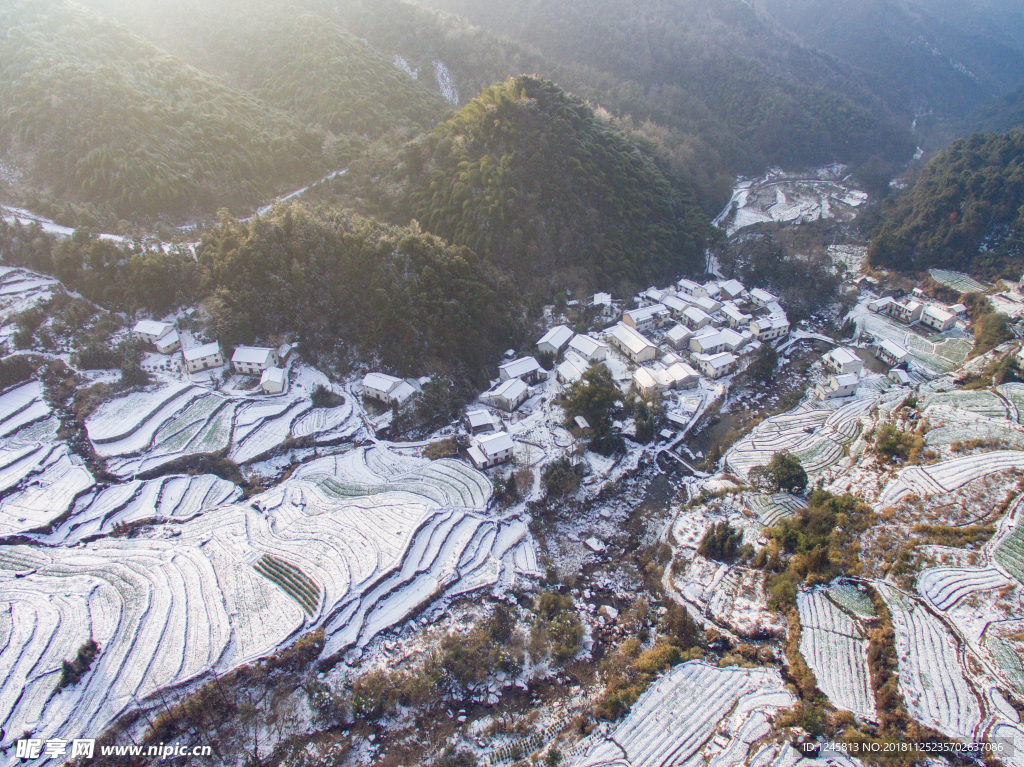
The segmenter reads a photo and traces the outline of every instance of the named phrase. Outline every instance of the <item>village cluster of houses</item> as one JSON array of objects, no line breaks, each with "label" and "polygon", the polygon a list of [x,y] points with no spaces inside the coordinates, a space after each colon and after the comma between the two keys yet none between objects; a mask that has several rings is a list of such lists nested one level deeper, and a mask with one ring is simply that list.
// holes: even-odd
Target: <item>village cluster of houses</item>
[{"label": "village cluster of houses", "polygon": [[[157,352],[166,355],[173,355],[180,350],[182,365],[175,356],[171,359],[179,369],[184,368],[190,374],[224,366],[225,360],[219,341],[189,348],[182,349],[180,337],[173,323],[151,320],[142,320],[133,327],[133,335],[140,340],[153,345]],[[260,389],[267,394],[277,394],[284,391],[286,380],[284,365],[293,349],[291,344],[283,344],[276,348],[245,346],[236,346],[230,361],[234,370],[242,375],[260,376]]]},{"label": "village cluster of houses", "polygon": [[[626,357],[639,366],[633,374],[633,382],[644,397],[670,389],[685,389],[696,385],[701,375],[716,380],[734,371],[740,355],[756,350],[762,343],[786,336],[790,331],[790,323],[776,296],[760,288],[748,289],[735,279],[700,284],[684,278],[671,288],[652,288],[637,296],[638,307],[623,313],[621,321],[608,331],[607,340]],[[650,336],[664,330],[662,338],[674,351],[659,356],[658,346]]]},{"label": "village cluster of houses", "polygon": [[907,325],[918,325],[926,327],[936,332],[943,332],[956,328],[957,321],[967,317],[967,307],[963,304],[956,304],[948,306],[929,300],[920,289],[915,289],[911,295],[900,299],[890,296],[884,296],[868,303],[869,310],[881,314],[885,314]]},{"label": "village cluster of houses", "polygon": [[[864,362],[855,349],[848,347],[838,347],[823,355],[824,368],[830,373],[827,380],[816,385],[816,396],[820,399],[840,398],[854,395],[857,391]],[[886,377],[898,385],[908,385],[911,380],[906,370],[899,366],[908,362],[911,355],[907,350],[889,339],[878,344],[876,354],[878,358],[891,367]]]}]

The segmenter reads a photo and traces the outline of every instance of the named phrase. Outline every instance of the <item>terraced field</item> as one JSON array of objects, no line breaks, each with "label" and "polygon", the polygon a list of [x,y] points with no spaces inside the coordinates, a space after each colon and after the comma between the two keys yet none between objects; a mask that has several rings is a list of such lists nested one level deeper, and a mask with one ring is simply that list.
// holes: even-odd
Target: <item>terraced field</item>
[{"label": "terraced field", "polygon": [[939,269],[930,269],[929,274],[934,280],[961,293],[966,293],[979,292],[983,293],[991,287],[974,279],[968,275],[958,272]]},{"label": "terraced field", "polygon": [[[428,601],[540,573],[525,523],[489,516],[484,510],[491,496],[489,479],[458,461],[414,462],[378,447],[352,458],[329,458],[306,465],[304,473],[241,505],[235,486],[213,477],[168,477],[107,488],[81,496],[66,522],[48,538],[52,543],[68,543],[107,532],[114,524],[145,520],[150,524],[131,538],[103,537],[85,547],[0,546],[0,718],[8,734],[0,747],[8,747],[26,728],[45,738],[100,731],[128,707],[167,686],[180,685],[268,654],[313,626],[325,627],[328,656],[363,645]],[[79,684],[52,696],[62,663],[91,635],[102,647],[96,662]],[[330,484],[378,479],[363,495],[335,493]],[[347,465],[358,468],[357,476],[340,470]]]}]

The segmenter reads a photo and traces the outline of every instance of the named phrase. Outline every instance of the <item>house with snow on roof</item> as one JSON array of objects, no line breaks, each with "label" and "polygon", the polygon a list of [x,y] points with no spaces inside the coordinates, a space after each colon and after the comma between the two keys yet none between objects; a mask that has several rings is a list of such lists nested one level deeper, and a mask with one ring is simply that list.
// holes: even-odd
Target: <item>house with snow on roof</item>
[{"label": "house with snow on roof", "polygon": [[873,312],[884,314],[889,311],[889,306],[895,303],[895,299],[890,296],[884,296],[868,303],[868,309]]},{"label": "house with snow on roof", "polygon": [[673,318],[678,318],[686,308],[692,304],[692,302],[684,298],[677,296],[667,296],[663,299],[662,303],[669,311]]},{"label": "house with snow on roof", "polygon": [[907,324],[920,320],[924,307],[920,302],[911,300],[904,303],[898,302],[894,302],[889,305],[889,315]]},{"label": "house with snow on roof", "polygon": [[477,469],[485,469],[505,463],[512,459],[514,452],[514,442],[506,432],[501,431],[478,439],[475,444],[470,446],[466,452]]},{"label": "house with snow on roof", "polygon": [[710,316],[697,306],[689,306],[683,313],[680,319],[692,330],[698,330],[710,324],[712,320]]},{"label": "house with snow on roof", "polygon": [[607,344],[588,335],[577,335],[568,343],[567,352],[571,351],[590,362],[598,362],[606,359],[609,349]]},{"label": "house with snow on roof", "polygon": [[830,375],[825,383],[819,383],[816,387],[816,393],[820,399],[826,399],[846,397],[855,394],[860,380],[856,374],[850,374]]},{"label": "house with snow on roof", "polygon": [[372,372],[366,375],[362,382],[362,390],[363,396],[376,400],[390,406],[401,406],[411,399],[416,393],[416,389],[405,380],[382,373]]},{"label": "house with snow on roof", "polygon": [[752,316],[741,311],[732,303],[727,303],[722,306],[720,312],[729,326],[735,328],[748,325]]},{"label": "house with snow on roof", "polygon": [[685,389],[695,387],[699,381],[700,376],[698,371],[684,362],[676,361],[668,365],[664,371],[669,383],[669,388],[676,389]]},{"label": "house with snow on roof", "polygon": [[591,305],[594,306],[602,317],[614,317],[618,315],[618,310],[615,306],[611,294],[607,293],[595,293],[591,300]]},{"label": "house with snow on roof", "polygon": [[182,354],[189,372],[197,372],[210,368],[219,367],[225,364],[221,348],[218,342],[212,342],[205,345],[184,350]]},{"label": "house with snow on roof", "polygon": [[280,363],[275,349],[263,347],[237,346],[232,356],[232,365],[237,372],[250,375],[259,373],[271,367],[279,367]]},{"label": "house with snow on roof", "polygon": [[722,297],[733,300],[742,297],[746,292],[745,286],[740,281],[733,279],[718,282]]},{"label": "house with snow on roof", "polygon": [[494,432],[501,428],[501,420],[490,411],[486,409],[475,409],[466,412],[465,417],[465,422],[470,433],[474,435],[481,433]]},{"label": "house with snow on roof", "polygon": [[713,355],[725,350],[725,340],[719,331],[708,326],[692,336],[689,342],[689,347],[692,353],[698,354]]},{"label": "house with snow on roof", "polygon": [[714,314],[722,307],[722,303],[708,296],[709,297],[698,297],[694,299],[693,303],[705,312],[710,315]]},{"label": "house with snow on roof", "polygon": [[760,307],[764,307],[773,302],[778,302],[778,297],[761,288],[752,288],[749,292],[751,302],[756,306]]},{"label": "house with snow on roof", "polygon": [[893,368],[888,371],[887,378],[892,382],[898,385],[905,386],[910,385],[911,381],[909,374],[906,371],[899,368]]},{"label": "house with snow on roof", "polygon": [[638,364],[655,359],[657,347],[632,327],[620,322],[611,328],[606,336],[608,342],[634,363]]},{"label": "house with snow on roof", "polygon": [[763,341],[772,340],[787,335],[790,329],[790,324],[785,317],[768,317],[758,319],[751,321],[748,327],[750,331],[756,339]]},{"label": "house with snow on roof", "polygon": [[278,394],[283,392],[285,385],[285,371],[279,367],[270,367],[263,371],[260,382],[260,388],[266,394]]},{"label": "house with snow on roof", "polygon": [[176,329],[172,329],[169,333],[167,333],[153,343],[157,351],[162,354],[169,354],[179,349],[181,345],[179,335]]},{"label": "house with snow on roof", "polygon": [[684,278],[679,280],[677,283],[678,292],[693,299],[700,297],[707,297],[709,292],[700,284]]},{"label": "house with snow on roof", "polygon": [[166,335],[174,330],[174,324],[165,322],[150,320],[140,320],[133,328],[132,333],[138,339],[147,343],[155,343]]},{"label": "house with snow on roof", "polygon": [[890,340],[886,339],[879,343],[876,352],[876,356],[886,364],[890,366],[896,366],[905,363],[910,359],[910,355],[909,351],[900,345]]},{"label": "house with snow on roof", "polygon": [[672,316],[669,310],[664,304],[659,303],[624,312],[622,322],[642,332],[660,328]]},{"label": "house with snow on roof", "polygon": [[538,351],[542,353],[548,353],[556,357],[574,336],[573,331],[564,325],[558,325],[551,328],[537,343]]},{"label": "house with snow on roof", "polygon": [[530,390],[528,385],[519,378],[512,378],[500,384],[483,397],[489,402],[508,412],[513,412],[530,397]]},{"label": "house with snow on roof", "polygon": [[685,326],[681,324],[677,324],[666,333],[665,337],[665,341],[670,344],[673,348],[678,349],[688,348],[689,341],[693,334],[693,332]]},{"label": "house with snow on roof", "polygon": [[662,392],[668,388],[668,383],[659,371],[646,367],[638,367],[633,373],[632,380],[633,384],[642,397],[649,399]]},{"label": "house with snow on roof", "polygon": [[937,331],[942,332],[952,329],[956,325],[957,317],[955,314],[935,306],[929,306],[921,313],[920,320],[922,325],[925,325]]},{"label": "house with snow on roof", "polygon": [[837,374],[859,374],[863,367],[863,361],[853,348],[847,347],[838,347],[824,354],[822,359],[826,368],[830,371]]},{"label": "house with snow on roof", "polygon": [[590,363],[574,353],[567,353],[564,360],[556,368],[556,380],[564,385],[570,385],[580,380],[590,367]]},{"label": "house with snow on roof", "polygon": [[737,360],[736,356],[729,352],[723,352],[712,355],[696,355],[694,358],[695,363],[700,371],[706,376],[713,379],[718,379],[730,373],[733,369]]},{"label": "house with snow on roof", "polygon": [[504,382],[514,379],[519,379],[528,384],[533,384],[548,377],[546,373],[534,357],[525,356],[499,366],[499,380]]}]

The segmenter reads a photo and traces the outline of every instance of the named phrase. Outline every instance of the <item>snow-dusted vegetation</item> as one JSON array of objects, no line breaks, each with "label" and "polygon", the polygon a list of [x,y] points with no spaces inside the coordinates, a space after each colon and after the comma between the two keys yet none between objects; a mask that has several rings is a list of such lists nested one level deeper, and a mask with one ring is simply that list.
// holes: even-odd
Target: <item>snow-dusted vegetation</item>
[{"label": "snow-dusted vegetation", "polygon": [[819,687],[837,708],[849,710],[862,719],[875,720],[877,716],[867,656],[868,642],[858,623],[831,598],[827,590],[817,589],[812,591],[799,593],[797,601],[801,625],[800,651],[815,674]]}]

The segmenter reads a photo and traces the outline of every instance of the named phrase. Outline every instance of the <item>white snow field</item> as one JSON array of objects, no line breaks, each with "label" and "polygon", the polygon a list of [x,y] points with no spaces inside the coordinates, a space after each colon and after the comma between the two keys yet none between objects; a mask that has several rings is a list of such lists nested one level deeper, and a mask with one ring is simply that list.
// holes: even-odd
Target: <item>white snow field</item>
[{"label": "white snow field", "polygon": [[909,712],[914,718],[948,736],[966,742],[978,741],[982,714],[978,697],[964,673],[957,641],[940,619],[929,612],[925,606],[891,585],[879,582],[875,585],[890,610],[895,631],[898,657],[900,688]]},{"label": "white snow field", "polygon": [[[0,310],[8,317],[26,310],[37,304],[50,298],[59,285],[56,279],[18,268],[0,266]],[[13,328],[5,329],[5,335],[13,334]]]},{"label": "white snow field", "polygon": [[876,501],[876,509],[893,505],[908,495],[913,494],[923,497],[948,493],[979,478],[1024,465],[1024,452],[1004,450],[965,456],[927,466],[912,466],[902,469],[895,480],[889,483]]},{"label": "white snow field", "polygon": [[352,436],[361,426],[350,402],[332,409],[313,409],[310,399],[299,396],[263,397],[257,398],[231,397],[186,383],[175,383],[127,395],[103,404],[86,421],[87,432],[96,452],[107,459],[108,470],[120,478],[130,478],[188,455],[229,450],[228,456],[237,463],[248,463],[275,449],[290,437],[311,439],[318,445]]},{"label": "white snow field", "polygon": [[871,410],[877,400],[872,397],[856,397],[836,405],[829,401],[805,403],[794,410],[766,420],[730,449],[726,457],[727,466],[744,480],[755,466],[767,464],[775,452],[786,450],[798,457],[812,482],[845,457],[844,449],[854,442],[860,434],[861,428],[860,418]]},{"label": "white snow field", "polygon": [[868,642],[857,622],[831,599],[827,589],[816,589],[799,593],[797,598],[801,627],[800,651],[815,675],[819,688],[837,708],[849,710],[862,720],[878,721],[867,656]]},{"label": "white snow field", "polygon": [[653,684],[636,703],[628,715],[605,737],[593,733],[581,742],[580,756],[572,763],[578,767],[652,767],[665,765],[700,764],[733,765],[745,763],[753,743],[769,734],[768,716],[794,704],[795,698],[785,687],[778,672],[773,669],[716,668],[699,661],[691,661],[674,667]]},{"label": "white snow field", "polygon": [[[122,522],[155,518],[132,538],[107,537],[89,542],[88,548],[11,546],[0,549],[0,722],[8,734],[0,747],[7,747],[27,729],[44,739],[100,732],[124,710],[152,698],[159,689],[181,686],[267,655],[314,627],[324,626],[328,655],[360,647],[425,604],[476,588],[511,586],[519,576],[540,574],[526,523],[486,513],[492,485],[485,476],[458,461],[411,462],[382,447],[307,463],[301,474],[242,504],[235,489],[214,477],[169,477],[106,489],[83,498],[54,537],[72,541]],[[77,685],[53,695],[62,663],[92,636],[102,648],[91,669]]]}]

